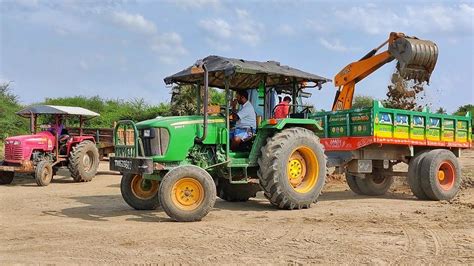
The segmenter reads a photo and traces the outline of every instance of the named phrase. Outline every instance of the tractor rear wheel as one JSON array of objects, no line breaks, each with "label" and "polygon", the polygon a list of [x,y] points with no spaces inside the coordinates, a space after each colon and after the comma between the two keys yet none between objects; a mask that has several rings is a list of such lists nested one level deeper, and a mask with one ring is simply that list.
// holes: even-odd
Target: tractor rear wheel
[{"label": "tractor rear wheel", "polygon": [[160,185],[159,199],[163,209],[170,218],[179,222],[183,222],[200,221],[203,217],[207,215],[214,205],[216,200],[216,187],[214,181],[207,171],[199,167],[191,165],[179,166],[169,171],[164,177]]},{"label": "tractor rear wheel", "polygon": [[45,186],[49,185],[52,179],[53,175],[53,169],[52,164],[48,161],[41,161],[36,165],[35,172],[35,180],[38,186]]},{"label": "tractor rear wheel", "polygon": [[14,177],[14,172],[4,171],[0,171],[0,185],[4,185],[9,184],[13,181]]},{"label": "tractor rear wheel", "polygon": [[409,162],[409,164],[407,176],[407,181],[412,192],[415,197],[421,200],[425,200],[429,199],[422,187],[421,180],[421,165],[423,160],[426,156],[428,153],[427,151],[423,151],[413,157]]},{"label": "tractor rear wheel", "polygon": [[244,202],[249,200],[249,198],[256,197],[256,193],[260,190],[258,184],[251,183],[245,184],[231,184],[228,179],[220,178],[217,185],[217,196],[222,199],[226,201],[233,202]]},{"label": "tractor rear wheel", "polygon": [[359,186],[357,183],[357,179],[361,179],[359,177],[352,175],[346,172],[345,177],[346,175],[346,181],[350,189],[355,193],[360,195],[364,195],[359,187]]},{"label": "tractor rear wheel", "polygon": [[375,173],[370,174],[366,174],[365,178],[356,178],[356,182],[362,194],[362,195],[377,196],[384,195],[388,191],[391,186],[393,182],[393,177],[389,176],[385,176]]},{"label": "tractor rear wheel", "polygon": [[68,166],[72,177],[76,182],[86,182],[91,181],[96,174],[98,169],[99,161],[99,155],[98,150],[95,144],[91,141],[84,141],[74,146],[71,152],[69,158],[69,162]]},{"label": "tractor rear wheel", "polygon": [[120,190],[121,188],[121,194],[126,203],[133,208],[137,210],[154,210],[159,207],[159,199],[158,195],[159,187],[159,181],[153,180],[144,179],[142,175],[134,174],[126,174],[122,176]]},{"label": "tractor rear wheel", "polygon": [[431,151],[426,155],[421,164],[421,185],[428,198],[432,200],[450,200],[454,198],[460,189],[461,181],[461,169],[458,161],[455,155],[451,151],[442,149],[437,149]]},{"label": "tractor rear wheel", "polygon": [[259,169],[258,173],[260,180],[260,184],[265,194],[269,199],[272,204],[284,209],[294,209],[309,208],[312,203],[316,201],[324,185],[326,176],[326,159],[323,148],[319,141],[319,138],[311,131],[304,128],[295,127],[285,129],[268,139],[267,143],[262,149],[262,154],[259,160]]}]

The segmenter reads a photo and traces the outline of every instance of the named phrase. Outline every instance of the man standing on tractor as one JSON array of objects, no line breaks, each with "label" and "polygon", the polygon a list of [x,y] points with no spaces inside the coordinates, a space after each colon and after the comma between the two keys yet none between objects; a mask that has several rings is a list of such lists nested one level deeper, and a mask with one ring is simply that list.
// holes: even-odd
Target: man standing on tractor
[{"label": "man standing on tractor", "polygon": [[291,103],[291,99],[289,96],[285,96],[282,102],[277,105],[274,112],[274,118],[278,119],[287,118],[287,117],[289,113],[289,104]]},{"label": "man standing on tractor", "polygon": [[[236,125],[234,129],[230,131],[231,145],[231,149],[234,150],[238,149],[242,141],[245,141],[249,139],[255,134],[257,125],[256,124],[256,114],[254,109],[252,105],[248,100],[248,92],[245,90],[241,90],[236,92],[236,98],[232,103],[232,108],[233,120],[236,121]],[[240,111],[239,109],[238,113],[236,108],[237,102],[240,106]]]}]

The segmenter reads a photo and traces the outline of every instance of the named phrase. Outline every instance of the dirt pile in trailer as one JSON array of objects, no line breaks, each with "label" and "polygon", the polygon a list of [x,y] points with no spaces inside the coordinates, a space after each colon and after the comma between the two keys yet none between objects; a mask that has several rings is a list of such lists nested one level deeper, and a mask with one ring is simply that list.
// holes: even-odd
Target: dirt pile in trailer
[{"label": "dirt pile in trailer", "polygon": [[408,110],[421,110],[424,106],[419,102],[424,99],[421,93],[425,90],[424,88],[427,82],[422,82],[412,79],[405,79],[401,76],[398,71],[392,74],[391,83],[388,87],[387,98],[385,102],[385,106],[392,108]]}]

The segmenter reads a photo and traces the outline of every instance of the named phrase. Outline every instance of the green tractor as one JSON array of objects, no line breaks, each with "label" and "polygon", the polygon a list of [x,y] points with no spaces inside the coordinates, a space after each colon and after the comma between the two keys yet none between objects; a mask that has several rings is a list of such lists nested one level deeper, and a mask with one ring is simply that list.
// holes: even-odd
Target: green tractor
[{"label": "green tractor", "polygon": [[[137,123],[130,121],[118,121],[115,130],[115,156],[110,158],[110,169],[122,172],[121,191],[124,200],[132,207],[139,210],[152,210],[161,205],[168,216],[177,221],[199,221],[213,208],[217,196],[226,201],[246,201],[261,190],[272,205],[282,209],[296,209],[309,208],[318,198],[325,182],[326,174],[326,160],[324,149],[316,135],[322,128],[316,120],[307,118],[310,108],[301,104],[291,104],[288,118],[274,119],[273,114],[277,101],[277,96],[290,95],[298,103],[305,94],[304,89],[318,87],[331,80],[274,62],[259,62],[213,56],[208,56],[192,66],[165,79],[166,84],[191,85],[195,87],[198,115],[162,117]],[[246,90],[252,95],[249,99],[257,115],[257,128],[253,137],[241,143],[238,150],[231,150],[229,136],[232,124],[230,107],[233,91]],[[226,103],[218,114],[208,114],[208,87],[225,89]]]}]

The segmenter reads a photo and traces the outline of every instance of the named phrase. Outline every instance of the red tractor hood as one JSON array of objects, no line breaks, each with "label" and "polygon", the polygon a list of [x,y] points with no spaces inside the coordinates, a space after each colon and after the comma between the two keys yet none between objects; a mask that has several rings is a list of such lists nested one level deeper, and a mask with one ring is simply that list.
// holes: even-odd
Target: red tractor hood
[{"label": "red tractor hood", "polygon": [[23,135],[6,138],[5,143],[5,161],[15,163],[19,163],[25,160],[30,160],[33,151],[46,152],[51,152],[55,145],[55,137],[51,132],[45,131],[32,135]]}]

